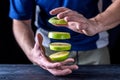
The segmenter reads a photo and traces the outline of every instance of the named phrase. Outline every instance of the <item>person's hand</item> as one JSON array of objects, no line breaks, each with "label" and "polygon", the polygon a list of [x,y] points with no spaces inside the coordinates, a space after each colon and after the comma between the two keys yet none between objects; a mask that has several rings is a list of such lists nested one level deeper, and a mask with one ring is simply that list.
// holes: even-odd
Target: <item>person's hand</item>
[{"label": "person's hand", "polygon": [[[102,24],[99,24],[95,19],[95,18],[88,19],[86,18],[81,14],[75,11],[71,10],[67,8],[61,7],[57,8],[56,8],[50,11],[50,14],[53,15],[57,15],[57,18],[62,19],[63,19],[69,24],[63,26],[65,27],[66,27],[76,32],[84,34],[90,36],[92,36],[99,32],[100,32],[100,27],[101,29]],[[60,26],[59,24],[58,26]],[[62,26],[64,25],[60,25]]]},{"label": "person's hand", "polygon": [[31,52],[31,56],[30,54],[29,58],[34,64],[38,65],[44,69],[49,71],[51,73],[56,76],[62,76],[67,75],[73,72],[71,71],[79,68],[78,67],[77,65],[69,65],[69,66],[65,64],[67,64],[71,62],[75,62],[73,61],[75,60],[70,58],[62,62],[53,62],[49,59],[50,58],[46,56],[45,53],[44,47],[42,45],[42,41],[43,39],[41,35],[39,34],[37,34],[37,40],[34,47]]}]

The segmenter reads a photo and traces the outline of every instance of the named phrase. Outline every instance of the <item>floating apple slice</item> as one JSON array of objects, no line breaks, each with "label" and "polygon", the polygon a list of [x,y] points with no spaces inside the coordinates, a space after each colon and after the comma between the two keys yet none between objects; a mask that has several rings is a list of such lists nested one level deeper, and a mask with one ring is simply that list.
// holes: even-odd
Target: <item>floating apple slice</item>
[{"label": "floating apple slice", "polygon": [[47,21],[50,23],[54,25],[66,25],[68,23],[63,19],[58,19],[56,16],[51,18]]},{"label": "floating apple slice", "polygon": [[59,51],[63,51],[72,49],[71,48],[71,44],[67,43],[59,42],[52,42],[54,43],[50,43],[50,50]]},{"label": "floating apple slice", "polygon": [[66,60],[69,56],[69,53],[71,52],[67,51],[60,51],[62,52],[57,52],[50,55],[49,57],[51,60],[52,61],[58,62]]},{"label": "floating apple slice", "polygon": [[48,37],[54,39],[70,39],[71,38],[70,33],[66,32],[61,32],[51,31],[53,32],[49,32]]}]

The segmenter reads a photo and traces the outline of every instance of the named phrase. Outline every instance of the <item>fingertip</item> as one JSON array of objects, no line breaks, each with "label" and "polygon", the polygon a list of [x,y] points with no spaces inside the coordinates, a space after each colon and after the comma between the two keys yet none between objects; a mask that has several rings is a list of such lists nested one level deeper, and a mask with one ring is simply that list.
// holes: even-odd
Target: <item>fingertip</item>
[{"label": "fingertip", "polygon": [[51,15],[53,15],[53,10],[52,10],[48,13]]},{"label": "fingertip", "polygon": [[76,70],[80,68],[76,65],[72,65],[72,69],[71,67],[72,70]]},{"label": "fingertip", "polygon": [[76,65],[75,68],[78,69],[80,68]]},{"label": "fingertip", "polygon": [[51,15],[56,15],[56,11],[57,10],[53,9],[48,13]]},{"label": "fingertip", "polygon": [[73,73],[72,72],[72,70],[70,69],[66,69],[67,74]]},{"label": "fingertip", "polygon": [[52,69],[57,68],[61,66],[61,63],[51,63],[46,66],[50,69]]},{"label": "fingertip", "polygon": [[67,59],[73,62],[75,61],[74,58],[69,58]]},{"label": "fingertip", "polygon": [[39,33],[37,35],[38,40],[41,40],[42,42],[43,38],[42,35]]},{"label": "fingertip", "polygon": [[64,20],[67,22],[69,22],[69,17],[65,17]]}]

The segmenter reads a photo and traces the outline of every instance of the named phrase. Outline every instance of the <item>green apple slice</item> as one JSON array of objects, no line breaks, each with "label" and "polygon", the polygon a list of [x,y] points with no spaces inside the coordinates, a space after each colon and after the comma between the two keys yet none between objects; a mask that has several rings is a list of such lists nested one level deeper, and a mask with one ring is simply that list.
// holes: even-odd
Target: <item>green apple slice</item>
[{"label": "green apple slice", "polygon": [[58,19],[56,16],[51,18],[47,21],[50,23],[54,25],[66,25],[68,23],[63,19]]},{"label": "green apple slice", "polygon": [[71,48],[71,44],[69,43],[57,42],[52,42],[54,43],[50,43],[50,50],[59,51],[63,51],[72,49]]},{"label": "green apple slice", "polygon": [[70,33],[66,32],[61,32],[53,31],[48,33],[48,37],[54,39],[70,39],[71,38]]},{"label": "green apple slice", "polygon": [[60,51],[62,52],[57,52],[50,55],[49,57],[51,60],[52,61],[58,62],[66,60],[69,56],[69,53],[71,52],[67,51]]}]

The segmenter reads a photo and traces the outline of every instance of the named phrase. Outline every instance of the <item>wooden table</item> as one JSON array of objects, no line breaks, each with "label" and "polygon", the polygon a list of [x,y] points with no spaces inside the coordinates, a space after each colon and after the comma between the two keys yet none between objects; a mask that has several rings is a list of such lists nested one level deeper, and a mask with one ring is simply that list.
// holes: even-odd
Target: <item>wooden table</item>
[{"label": "wooden table", "polygon": [[14,64],[0,64],[0,80],[120,80],[120,65],[98,65],[100,66],[96,65],[98,66],[92,65],[87,65],[79,66],[79,69],[75,71],[73,71],[73,73],[69,75],[62,77],[58,77],[54,76],[47,71],[42,69],[42,68],[39,67],[31,64],[16,64],[18,65]]}]

